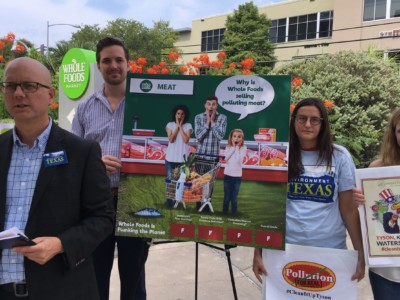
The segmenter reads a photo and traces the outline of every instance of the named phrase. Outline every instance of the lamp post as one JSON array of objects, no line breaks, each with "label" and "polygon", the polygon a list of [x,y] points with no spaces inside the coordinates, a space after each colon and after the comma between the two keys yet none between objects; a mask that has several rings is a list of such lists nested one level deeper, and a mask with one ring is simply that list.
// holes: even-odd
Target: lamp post
[{"label": "lamp post", "polygon": [[47,49],[46,47],[47,51],[47,56],[49,53],[49,28],[53,26],[70,26],[76,28],[81,28],[81,26],[72,24],[65,23],[49,24],[49,21],[47,21]]}]

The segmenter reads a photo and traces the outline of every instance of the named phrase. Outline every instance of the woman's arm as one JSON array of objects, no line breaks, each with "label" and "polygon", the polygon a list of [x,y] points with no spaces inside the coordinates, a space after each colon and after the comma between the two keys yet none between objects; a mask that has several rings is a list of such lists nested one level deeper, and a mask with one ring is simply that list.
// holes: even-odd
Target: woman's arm
[{"label": "woman's arm", "polygon": [[172,143],[174,143],[176,139],[177,135],[179,131],[179,126],[175,126],[177,127],[173,130],[169,129],[171,128],[166,127],[166,130],[169,142]]},{"label": "woman's arm", "polygon": [[352,190],[346,190],[348,191],[339,192],[339,209],[346,228],[350,236],[354,249],[358,251],[358,260],[356,270],[351,279],[352,280],[356,279],[359,281],[364,278],[365,274],[365,262],[363,248],[361,231],[360,222],[358,211],[352,200],[353,193]]},{"label": "woman's arm", "polygon": [[262,275],[263,275],[267,276],[268,274],[265,267],[263,263],[262,256],[262,249],[260,248],[256,248],[254,249],[253,264],[253,268],[252,268],[255,275],[259,282],[262,283]]}]

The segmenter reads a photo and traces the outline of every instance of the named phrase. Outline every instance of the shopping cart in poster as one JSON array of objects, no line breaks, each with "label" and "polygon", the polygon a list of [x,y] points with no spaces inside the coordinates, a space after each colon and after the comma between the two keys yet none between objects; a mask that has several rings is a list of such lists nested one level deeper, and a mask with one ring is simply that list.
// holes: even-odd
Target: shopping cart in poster
[{"label": "shopping cart in poster", "polygon": [[189,175],[184,182],[167,178],[166,180],[166,197],[175,201],[173,207],[176,208],[181,204],[186,210],[186,203],[195,203],[200,202],[201,204],[198,210],[201,213],[205,207],[209,206],[210,211],[214,212],[212,204],[212,196],[215,180],[221,164],[219,160],[219,156],[213,156],[202,154],[195,154],[195,163],[191,166]]}]

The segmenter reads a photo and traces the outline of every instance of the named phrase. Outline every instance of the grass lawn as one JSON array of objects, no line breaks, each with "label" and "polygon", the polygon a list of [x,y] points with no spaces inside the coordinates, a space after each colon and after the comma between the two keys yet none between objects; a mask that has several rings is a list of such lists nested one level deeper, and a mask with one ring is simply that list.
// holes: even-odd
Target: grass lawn
[{"label": "grass lawn", "polygon": [[[197,212],[196,203],[186,203],[186,210],[181,204],[176,208],[166,208],[166,188],[165,177],[153,175],[129,174],[122,174],[121,180],[118,211],[117,220],[132,224],[132,228],[137,228],[145,224],[152,224],[155,230],[165,232],[166,234],[145,235],[138,234],[136,235],[157,238],[169,238],[170,223],[177,223],[216,226],[222,226],[225,233],[227,228],[241,228],[252,229],[254,233],[256,229],[284,232],[285,218],[286,188],[286,183],[279,183],[242,181],[238,198],[238,213],[234,215],[222,215],[223,191],[223,180],[219,179],[215,181],[212,197],[212,204],[215,212]],[[160,217],[138,217],[133,214],[144,208],[153,208],[162,213]],[[209,217],[207,223],[204,217]],[[121,235],[131,235],[129,232]],[[217,221],[214,225],[212,220]]]}]

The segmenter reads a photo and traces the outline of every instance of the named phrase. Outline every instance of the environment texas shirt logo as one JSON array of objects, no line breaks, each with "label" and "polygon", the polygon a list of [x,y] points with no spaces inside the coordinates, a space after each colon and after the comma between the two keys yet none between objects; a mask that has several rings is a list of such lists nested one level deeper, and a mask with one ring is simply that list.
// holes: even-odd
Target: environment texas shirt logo
[{"label": "environment texas shirt logo", "polygon": [[335,192],[334,176],[328,175],[316,177],[306,176],[302,176],[298,178],[293,179],[288,182],[288,192],[287,196],[289,200],[302,200],[323,203],[332,203]]},{"label": "environment texas shirt logo", "polygon": [[326,291],[334,287],[336,283],[336,277],[333,271],[327,267],[323,265],[317,263],[304,261],[296,261],[287,264],[283,267],[282,274],[285,281],[290,285],[300,289],[308,291],[317,292]]}]

